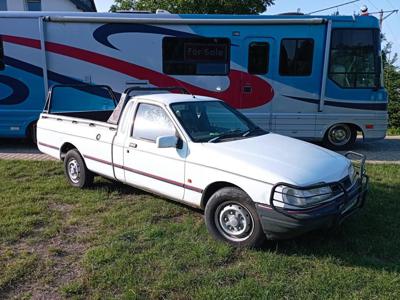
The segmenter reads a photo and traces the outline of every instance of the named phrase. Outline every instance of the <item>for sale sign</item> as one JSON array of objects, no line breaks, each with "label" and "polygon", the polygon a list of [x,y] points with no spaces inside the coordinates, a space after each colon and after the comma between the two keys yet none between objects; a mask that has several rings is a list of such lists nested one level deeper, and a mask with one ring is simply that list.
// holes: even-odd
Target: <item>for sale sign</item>
[{"label": "for sale sign", "polygon": [[184,61],[201,62],[225,62],[228,57],[227,46],[223,44],[216,44],[194,43],[184,43]]}]

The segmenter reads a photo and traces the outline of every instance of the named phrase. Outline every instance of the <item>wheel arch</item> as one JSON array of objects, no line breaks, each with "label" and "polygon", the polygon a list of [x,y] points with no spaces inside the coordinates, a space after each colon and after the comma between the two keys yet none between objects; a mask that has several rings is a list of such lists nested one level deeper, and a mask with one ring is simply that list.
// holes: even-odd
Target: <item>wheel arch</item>
[{"label": "wheel arch", "polygon": [[354,129],[358,132],[361,132],[364,139],[365,135],[363,128],[362,130],[362,125],[356,123],[351,121],[341,121],[339,122],[335,121],[337,122],[332,122],[328,124],[328,125],[324,127],[323,132],[322,138],[324,138],[326,135],[329,129],[334,126],[337,125],[341,124],[345,124],[351,127],[356,128]]},{"label": "wheel arch", "polygon": [[67,142],[66,142],[61,146],[60,151],[60,156],[61,160],[64,160],[65,157],[68,152],[69,151],[73,149],[76,149],[79,153],[79,151],[76,146],[71,143]]},{"label": "wheel arch", "polygon": [[225,181],[218,181],[210,184],[204,189],[201,200],[200,206],[203,210],[205,208],[208,201],[215,192],[223,188],[228,187],[232,187],[240,189],[250,197],[246,191],[244,189],[237,185],[233,183]]}]

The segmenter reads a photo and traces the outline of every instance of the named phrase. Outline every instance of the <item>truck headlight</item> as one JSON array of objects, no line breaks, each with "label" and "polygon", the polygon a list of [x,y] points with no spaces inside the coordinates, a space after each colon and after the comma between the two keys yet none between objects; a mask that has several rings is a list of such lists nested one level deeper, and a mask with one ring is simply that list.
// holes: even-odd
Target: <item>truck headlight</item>
[{"label": "truck headlight", "polygon": [[357,174],[353,165],[354,164],[350,164],[349,168],[348,169],[348,175],[351,182],[352,183],[354,183],[356,179],[357,175]]},{"label": "truck headlight", "polygon": [[292,188],[286,187],[282,188],[282,195],[284,203],[291,205],[298,206],[307,206],[311,205],[327,200],[333,196],[332,189],[328,186],[324,186],[322,187],[316,188],[308,190],[300,190]]}]

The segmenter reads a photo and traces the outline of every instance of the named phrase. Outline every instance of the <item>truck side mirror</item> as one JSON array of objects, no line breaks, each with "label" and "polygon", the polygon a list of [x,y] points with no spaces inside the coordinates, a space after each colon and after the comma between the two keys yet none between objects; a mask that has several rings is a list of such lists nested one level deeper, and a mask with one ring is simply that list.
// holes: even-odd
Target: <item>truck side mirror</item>
[{"label": "truck side mirror", "polygon": [[161,137],[157,137],[156,142],[157,148],[175,148],[177,147],[178,139],[176,136],[159,136]]}]

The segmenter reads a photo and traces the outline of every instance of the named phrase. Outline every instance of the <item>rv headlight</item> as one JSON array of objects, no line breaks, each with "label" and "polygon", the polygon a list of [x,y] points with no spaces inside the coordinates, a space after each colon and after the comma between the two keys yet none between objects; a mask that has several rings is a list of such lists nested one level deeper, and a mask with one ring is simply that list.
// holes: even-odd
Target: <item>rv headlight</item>
[{"label": "rv headlight", "polygon": [[282,190],[283,201],[287,204],[297,206],[306,206],[318,203],[326,200],[332,197],[333,193],[332,194],[332,189],[328,186],[323,186],[323,187],[307,190],[299,190],[292,188],[284,187]]}]

